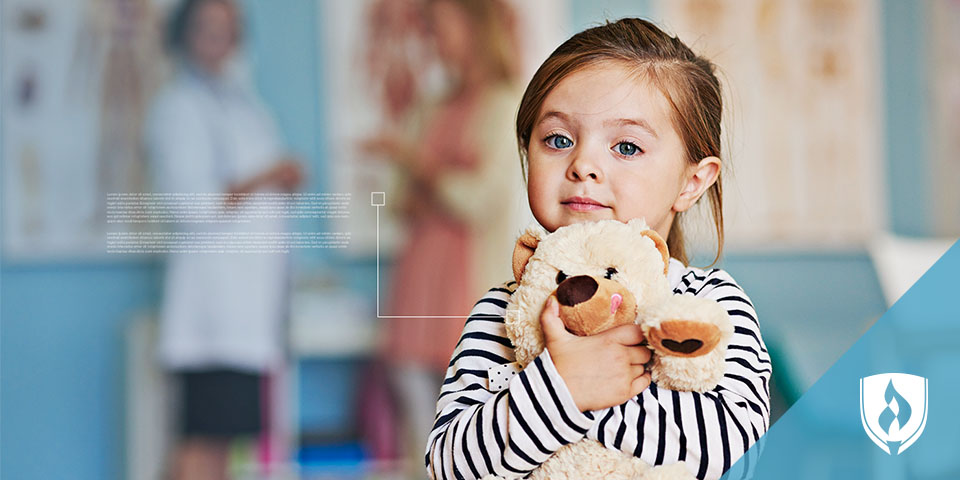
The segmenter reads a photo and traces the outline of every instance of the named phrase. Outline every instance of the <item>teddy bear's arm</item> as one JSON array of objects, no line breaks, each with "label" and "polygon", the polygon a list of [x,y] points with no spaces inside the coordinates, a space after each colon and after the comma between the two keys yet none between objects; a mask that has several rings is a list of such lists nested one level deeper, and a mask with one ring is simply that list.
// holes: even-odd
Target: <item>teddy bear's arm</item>
[{"label": "teddy bear's arm", "polygon": [[534,470],[562,446],[582,439],[594,422],[594,416],[580,412],[556,371],[548,352],[544,351],[534,362],[508,381],[506,389],[498,392],[491,391],[487,373],[492,368],[515,359],[504,325],[505,305],[511,290],[491,290],[476,306],[466,324],[440,393],[437,408],[437,420],[427,442],[426,463],[428,474],[434,478],[482,477],[489,474],[505,477],[521,477]]},{"label": "teddy bear's arm", "polygon": [[761,336],[752,303],[725,272],[719,271],[691,283],[689,293],[717,301],[727,311],[734,328],[724,361],[725,373],[716,388],[704,393],[682,392],[659,388],[655,385],[625,404],[596,412],[599,420],[587,435],[609,447],[631,453],[652,464],[670,464],[682,458],[692,465],[699,478],[716,478],[735,461],[765,432],[769,425],[769,398],[768,385],[771,372],[769,358]]}]

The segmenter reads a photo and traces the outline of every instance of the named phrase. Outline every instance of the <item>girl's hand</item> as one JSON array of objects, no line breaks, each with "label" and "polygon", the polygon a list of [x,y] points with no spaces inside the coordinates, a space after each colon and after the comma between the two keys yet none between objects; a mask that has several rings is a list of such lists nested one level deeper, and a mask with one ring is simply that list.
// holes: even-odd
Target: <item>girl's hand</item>
[{"label": "girl's hand", "polygon": [[645,364],[650,361],[651,353],[647,347],[639,345],[644,339],[640,325],[624,325],[590,336],[577,336],[568,331],[559,316],[559,304],[552,294],[548,299],[540,318],[546,344],[556,368],[571,393],[578,408],[582,411],[596,410],[621,404],[645,390],[650,384],[650,374],[646,371]]}]

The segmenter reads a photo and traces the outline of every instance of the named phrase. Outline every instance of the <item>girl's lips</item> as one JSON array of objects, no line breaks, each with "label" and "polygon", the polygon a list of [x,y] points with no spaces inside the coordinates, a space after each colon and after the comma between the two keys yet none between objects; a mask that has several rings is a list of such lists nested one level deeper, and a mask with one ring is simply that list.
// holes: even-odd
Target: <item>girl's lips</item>
[{"label": "girl's lips", "polygon": [[609,208],[588,197],[571,197],[561,202],[562,204],[575,211],[590,211],[600,209]]},{"label": "girl's lips", "polygon": [[590,211],[602,209],[608,208],[601,205],[585,203],[571,202],[565,202],[564,205],[572,210],[577,211]]}]

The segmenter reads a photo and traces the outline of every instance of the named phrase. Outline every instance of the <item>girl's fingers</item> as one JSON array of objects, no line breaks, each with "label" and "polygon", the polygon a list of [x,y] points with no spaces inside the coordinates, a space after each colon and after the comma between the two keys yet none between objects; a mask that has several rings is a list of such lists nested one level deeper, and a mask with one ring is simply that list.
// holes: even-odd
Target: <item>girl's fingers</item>
[{"label": "girl's fingers", "polygon": [[543,332],[546,341],[573,335],[567,331],[565,326],[559,316],[559,305],[555,297],[552,294],[547,300],[540,317]]},{"label": "girl's fingers", "polygon": [[636,396],[641,394],[645,390],[650,386],[651,380],[649,372],[646,372],[639,376],[634,379],[631,385],[632,396]]},{"label": "girl's fingers", "polygon": [[642,328],[638,325],[621,325],[600,334],[601,335],[609,335],[613,340],[622,345],[626,345],[631,346],[640,344],[644,339]]},{"label": "girl's fingers", "polygon": [[628,355],[631,364],[636,365],[641,365],[645,364],[649,362],[651,358],[651,352],[648,348],[644,347],[630,346],[632,347],[628,347]]}]

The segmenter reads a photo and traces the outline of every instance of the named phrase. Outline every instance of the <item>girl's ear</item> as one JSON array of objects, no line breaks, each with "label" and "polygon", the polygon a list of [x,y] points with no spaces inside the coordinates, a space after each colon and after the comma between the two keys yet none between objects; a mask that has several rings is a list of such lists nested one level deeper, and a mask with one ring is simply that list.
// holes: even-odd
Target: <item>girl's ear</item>
[{"label": "girl's ear", "polygon": [[656,248],[661,254],[664,265],[664,274],[667,274],[669,267],[669,259],[670,257],[666,243],[660,235],[654,230],[645,230],[640,234],[652,240]]},{"label": "girl's ear", "polygon": [[686,181],[673,206],[673,210],[677,212],[682,212],[692,207],[706,191],[711,186],[717,181],[720,173],[721,161],[718,157],[711,156],[703,159],[695,166],[688,170]]},{"label": "girl's ear", "polygon": [[532,228],[530,228],[518,238],[513,254],[512,266],[515,280],[519,285],[526,265],[534,253],[540,241],[540,232]]}]

